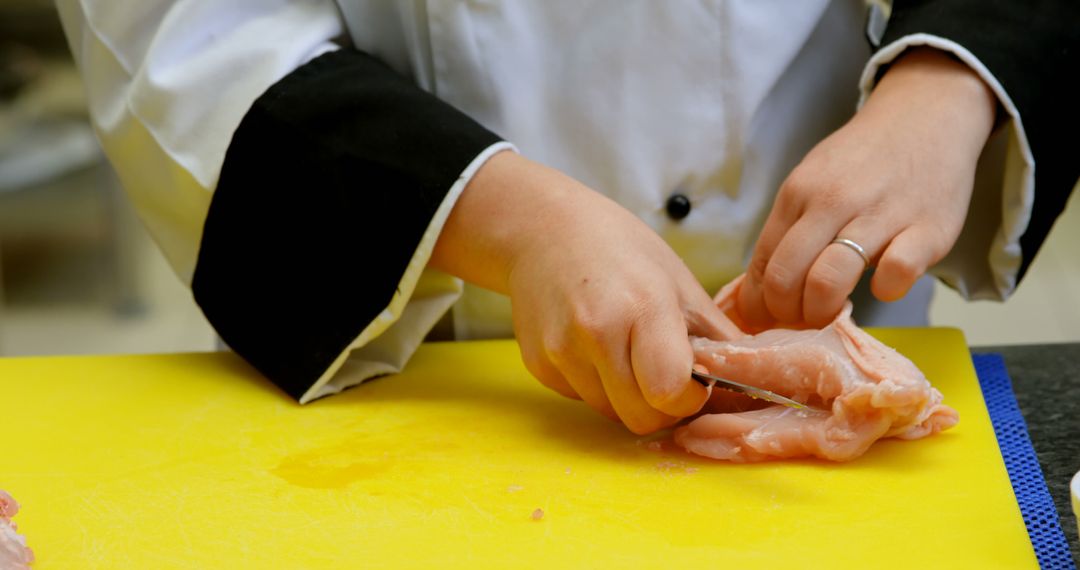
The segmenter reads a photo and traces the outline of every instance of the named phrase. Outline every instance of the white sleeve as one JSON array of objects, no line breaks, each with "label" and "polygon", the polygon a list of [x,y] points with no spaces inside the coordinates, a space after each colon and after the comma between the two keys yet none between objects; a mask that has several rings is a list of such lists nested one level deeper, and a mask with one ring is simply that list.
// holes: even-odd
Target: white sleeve
[{"label": "white sleeve", "polygon": [[57,4],[64,30],[87,89],[91,120],[106,153],[144,223],[181,279],[190,284],[197,257],[202,226],[232,134],[253,102],[272,84],[314,57],[338,47],[333,41],[344,33],[341,18],[332,0],[267,1],[259,0],[58,0]]}]

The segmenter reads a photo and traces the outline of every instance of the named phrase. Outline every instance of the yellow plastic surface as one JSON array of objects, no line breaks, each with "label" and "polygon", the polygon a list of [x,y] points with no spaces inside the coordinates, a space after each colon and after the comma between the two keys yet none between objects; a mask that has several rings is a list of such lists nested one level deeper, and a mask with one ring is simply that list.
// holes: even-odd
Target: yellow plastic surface
[{"label": "yellow plastic surface", "polygon": [[846,465],[804,460],[739,466],[651,448],[646,440],[539,386],[522,367],[515,344],[507,341],[423,345],[404,375],[384,378],[301,408],[231,354],[0,359],[0,484],[24,505],[16,520],[39,558],[35,568],[399,568],[403,567],[522,568],[1035,568],[1037,564],[1003,464],[962,334],[952,329],[885,329],[871,332],[915,360],[962,416],[957,428],[922,441],[880,441],[862,458]]}]

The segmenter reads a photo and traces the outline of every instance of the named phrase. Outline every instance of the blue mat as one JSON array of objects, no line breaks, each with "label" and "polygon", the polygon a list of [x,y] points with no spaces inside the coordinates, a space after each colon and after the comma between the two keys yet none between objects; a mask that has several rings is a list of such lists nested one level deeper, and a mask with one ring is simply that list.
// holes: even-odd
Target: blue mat
[{"label": "blue mat", "polygon": [[1010,380],[1000,354],[975,354],[973,361],[1006,467],[1039,563],[1042,569],[1076,570],[1068,543],[1059,522],[1058,514],[1044,478],[1029,436],[1026,424],[1017,405]]}]

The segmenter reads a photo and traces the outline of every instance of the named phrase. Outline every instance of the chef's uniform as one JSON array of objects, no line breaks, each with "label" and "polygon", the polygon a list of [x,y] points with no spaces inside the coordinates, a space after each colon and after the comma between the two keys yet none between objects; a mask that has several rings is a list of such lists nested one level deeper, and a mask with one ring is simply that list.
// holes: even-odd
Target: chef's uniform
[{"label": "chef's uniform", "polygon": [[1077,109],[1055,90],[1076,93],[1078,3],[963,0],[894,3],[835,0],[660,2],[637,0],[550,1],[212,0],[59,0],[60,15],[88,89],[92,119],[106,151],[151,234],[225,343],[303,403],[400,368],[439,320],[459,339],[512,335],[508,299],[426,267],[435,242],[454,203],[477,170],[495,153],[509,149],[565,172],[640,216],[669,243],[710,292],[742,272],[779,186],[810,148],[848,120],[885,68],[908,47],[926,45],[949,52],[980,75],[997,96],[1002,118],[981,160],[971,212],[957,245],[933,273],[969,298],[1006,298],[1016,286],[1076,182],[1078,161],[1057,143],[1063,132],[1075,138]]}]

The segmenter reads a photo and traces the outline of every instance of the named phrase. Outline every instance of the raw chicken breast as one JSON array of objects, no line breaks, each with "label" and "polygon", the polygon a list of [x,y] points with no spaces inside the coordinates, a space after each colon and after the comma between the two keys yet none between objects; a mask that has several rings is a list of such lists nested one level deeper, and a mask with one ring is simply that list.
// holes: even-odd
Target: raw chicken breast
[{"label": "raw chicken breast", "polygon": [[25,538],[16,533],[17,526],[11,519],[19,510],[18,503],[6,492],[0,489],[0,568],[7,570],[28,570],[34,558],[32,552],[26,545]]},{"label": "raw chicken breast", "polygon": [[[692,339],[697,364],[717,376],[768,389],[810,405],[812,409],[798,410],[746,399],[742,396],[716,390],[707,407],[710,412],[675,430],[675,441],[690,452],[714,458],[742,462],[811,456],[838,461],[852,460],[863,454],[874,441],[887,436],[914,440],[950,428],[958,422],[958,413],[942,403],[942,396],[911,361],[858,328],[851,319],[850,301],[833,322],[821,329],[777,328],[722,341],[699,338]],[[734,299],[743,277],[739,277],[717,295],[717,303],[741,329],[746,330],[734,309]]]}]

